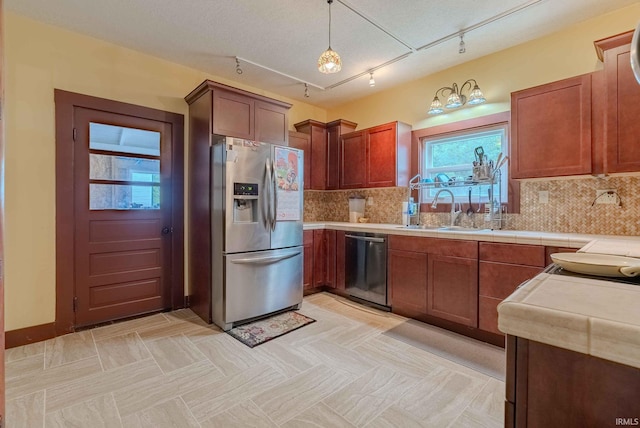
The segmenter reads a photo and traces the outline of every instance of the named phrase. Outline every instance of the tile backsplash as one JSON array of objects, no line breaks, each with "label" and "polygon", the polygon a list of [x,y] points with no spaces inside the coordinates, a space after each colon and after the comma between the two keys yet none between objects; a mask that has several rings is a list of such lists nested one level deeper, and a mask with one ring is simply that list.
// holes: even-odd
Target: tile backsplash
[{"label": "tile backsplash", "polygon": [[[573,178],[550,180],[525,181],[521,183],[521,214],[506,214],[502,229],[617,235],[640,235],[640,196],[635,192],[640,192],[640,176],[618,176],[602,178]],[[373,205],[365,207],[365,215],[371,223],[384,223],[401,224],[401,203],[407,199],[407,188],[403,187],[388,188],[326,191],[305,191],[304,221],[348,221],[348,197],[356,194],[373,198]],[[621,206],[601,204],[592,205],[595,198],[597,189],[615,189],[621,199]],[[421,224],[445,225],[449,220],[449,215],[444,213],[421,213]],[[540,191],[548,191],[548,203],[540,203]],[[463,215],[460,218],[463,225],[471,225],[471,219]],[[476,221],[480,221],[481,216],[476,215]],[[488,227],[483,224],[477,224],[478,227]]]}]

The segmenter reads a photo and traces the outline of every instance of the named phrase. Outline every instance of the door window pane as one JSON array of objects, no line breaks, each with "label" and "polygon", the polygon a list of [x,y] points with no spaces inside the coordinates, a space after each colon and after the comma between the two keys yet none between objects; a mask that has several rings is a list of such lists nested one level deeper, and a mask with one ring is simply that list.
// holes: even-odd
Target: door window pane
[{"label": "door window pane", "polygon": [[[117,209],[121,210],[140,209],[160,209],[160,185],[139,185],[135,186],[115,184],[90,184],[89,188],[90,196],[90,210],[97,210]],[[148,174],[147,180],[145,180],[143,175],[136,176],[135,181],[147,181],[152,182],[152,174]]]},{"label": "door window pane", "polygon": [[161,134],[158,132],[125,127],[94,123],[90,123],[89,148],[95,150],[100,150],[134,154],[140,154],[156,156],[160,156],[160,142]]},{"label": "door window pane", "polygon": [[140,181],[160,182],[160,162],[159,160],[118,156],[90,154],[90,179],[107,180]]}]

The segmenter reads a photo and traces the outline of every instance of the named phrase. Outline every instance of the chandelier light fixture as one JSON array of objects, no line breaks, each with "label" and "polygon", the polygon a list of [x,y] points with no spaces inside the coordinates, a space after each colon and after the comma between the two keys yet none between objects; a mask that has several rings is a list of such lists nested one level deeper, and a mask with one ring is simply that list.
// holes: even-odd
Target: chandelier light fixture
[{"label": "chandelier light fixture", "polygon": [[341,59],[338,53],[331,49],[331,5],[333,2],[333,0],[326,0],[329,5],[329,45],[328,49],[321,54],[318,60],[318,68],[320,72],[327,74],[339,72],[341,69]]},{"label": "chandelier light fixture", "polygon": [[[459,89],[457,84],[453,83],[451,87],[444,87],[437,90],[429,109],[428,114],[434,115],[443,113],[445,111],[443,107],[447,109],[455,109],[464,106],[465,104],[476,105],[486,102],[486,99],[474,79],[469,79],[462,84]],[[444,106],[437,95],[439,94],[446,99],[446,103]],[[467,87],[470,92],[468,97],[462,94],[462,93]]]}]

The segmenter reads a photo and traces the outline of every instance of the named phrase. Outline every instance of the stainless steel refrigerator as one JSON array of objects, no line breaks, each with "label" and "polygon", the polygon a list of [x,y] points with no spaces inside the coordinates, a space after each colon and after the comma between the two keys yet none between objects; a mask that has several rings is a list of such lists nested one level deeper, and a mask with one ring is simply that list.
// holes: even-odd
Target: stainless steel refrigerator
[{"label": "stainless steel refrigerator", "polygon": [[211,205],[212,209],[211,227],[212,239],[212,321],[225,331],[248,320],[292,307],[299,308],[303,298],[303,151],[292,148],[247,140],[214,135],[212,143]]}]

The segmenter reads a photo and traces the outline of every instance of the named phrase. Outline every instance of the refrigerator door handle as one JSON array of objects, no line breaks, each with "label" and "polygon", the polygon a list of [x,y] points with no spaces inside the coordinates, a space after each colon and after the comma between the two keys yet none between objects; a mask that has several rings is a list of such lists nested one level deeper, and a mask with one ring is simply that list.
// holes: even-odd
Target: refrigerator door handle
[{"label": "refrigerator door handle", "polygon": [[263,189],[264,187],[264,194],[262,200],[262,206],[263,218],[266,229],[271,227],[271,187],[271,160],[267,157],[265,164],[265,175]]},{"label": "refrigerator door handle", "polygon": [[274,231],[276,227],[277,215],[277,184],[275,170],[275,161],[272,161],[272,176],[273,194],[272,199],[273,197],[273,202],[272,225],[272,231]]},{"label": "refrigerator door handle", "polygon": [[231,260],[231,263],[238,264],[268,264],[273,263],[291,258],[301,254],[300,250],[295,252],[278,256],[248,258]]}]

